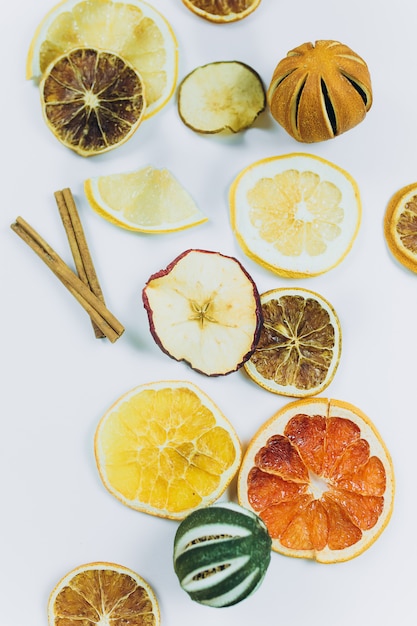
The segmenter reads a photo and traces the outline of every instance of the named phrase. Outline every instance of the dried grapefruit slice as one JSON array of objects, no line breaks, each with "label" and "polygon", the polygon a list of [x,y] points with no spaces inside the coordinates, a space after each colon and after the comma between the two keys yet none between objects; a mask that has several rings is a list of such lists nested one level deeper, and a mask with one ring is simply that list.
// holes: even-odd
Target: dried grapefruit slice
[{"label": "dried grapefruit slice", "polygon": [[238,242],[245,254],[263,266],[280,275],[293,278],[316,276],[328,271],[339,264],[351,249],[359,228],[361,216],[361,206],[359,190],[355,181],[347,172],[331,162],[311,154],[293,153],[263,159],[251,164],[238,175],[231,186],[229,196],[231,224]]},{"label": "dried grapefruit slice", "polygon": [[298,288],[278,288],[260,295],[264,322],[259,341],[253,354],[244,366],[250,377],[261,386],[271,392],[287,396],[302,397],[315,395],[323,391],[332,381],[339,363],[341,351],[341,329],[339,319],[332,305],[320,295],[309,290]]},{"label": "dried grapefruit slice", "polygon": [[379,433],[366,415],[352,404],[332,399],[319,398],[298,400],[285,406],[261,427],[250,442],[242,463],[238,478],[238,494],[240,504],[252,509],[263,519],[270,533],[274,550],[288,556],[310,558],[326,564],[349,560],[361,554],[375,542],[387,525],[392,512],[395,488],[393,467],[390,455]]},{"label": "dried grapefruit slice", "polygon": [[184,5],[197,15],[207,20],[218,23],[226,23],[240,20],[244,18],[254,11],[259,5],[261,0],[183,0]]},{"label": "dried grapefruit slice", "polygon": [[124,504],[132,508],[152,515],[174,519],[181,519],[200,506],[212,504],[225,490],[237,472],[241,458],[241,445],[233,427],[212,400],[196,386],[186,381],[160,381],[142,385],[123,395],[105,414],[98,425],[95,436],[95,454],[99,474],[107,490]]},{"label": "dried grapefruit slice", "polygon": [[48,616],[49,626],[80,626],[80,624],[102,625],[109,624],[130,624],[134,626],[160,626],[160,613],[158,601],[152,588],[143,578],[133,571],[121,565],[104,562],[95,562],[82,565],[72,570],[59,581],[50,595],[48,605]]},{"label": "dried grapefruit slice", "polygon": [[413,272],[417,273],[417,183],[413,183],[402,188],[394,194],[390,200],[386,210],[384,221],[384,235],[389,248],[394,257],[403,265]]},{"label": "dried grapefruit slice", "polygon": [[49,65],[59,57],[75,48],[90,47],[115,53],[131,64],[143,79],[146,91],[147,105],[144,117],[148,118],[162,108],[173,95],[177,79],[178,59],[177,40],[169,23],[154,7],[142,0],[65,0],[55,6],[43,19],[36,30],[29,49],[26,68],[26,77],[40,80]]}]

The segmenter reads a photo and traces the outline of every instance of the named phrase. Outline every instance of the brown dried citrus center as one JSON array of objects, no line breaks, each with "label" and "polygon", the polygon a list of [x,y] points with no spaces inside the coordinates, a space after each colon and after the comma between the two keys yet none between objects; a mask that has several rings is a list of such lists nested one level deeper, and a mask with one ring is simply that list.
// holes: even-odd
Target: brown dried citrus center
[{"label": "brown dried citrus center", "polygon": [[225,15],[241,13],[248,10],[255,2],[255,0],[191,0],[191,3],[197,8],[209,13],[216,15]]},{"label": "brown dried citrus center", "polygon": [[414,254],[417,255],[417,195],[414,195],[405,205],[396,225],[396,229],[403,245]]}]

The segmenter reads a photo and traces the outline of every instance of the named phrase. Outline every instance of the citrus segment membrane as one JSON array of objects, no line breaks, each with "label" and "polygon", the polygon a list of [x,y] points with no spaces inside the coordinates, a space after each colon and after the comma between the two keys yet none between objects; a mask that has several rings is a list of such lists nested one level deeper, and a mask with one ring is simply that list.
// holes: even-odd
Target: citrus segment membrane
[{"label": "citrus segment membrane", "polygon": [[332,305],[320,295],[308,290],[293,288],[280,288],[261,294],[261,301],[263,317],[263,325],[259,341],[253,354],[244,366],[250,377],[262,387],[274,393],[289,396],[300,397],[314,395],[324,390],[331,382],[338,366],[341,352],[341,331],[339,319]]},{"label": "citrus segment membrane", "polygon": [[48,126],[59,141],[82,156],[96,155],[114,148],[123,143],[132,136],[141,122],[145,106],[145,99],[142,80],[135,70],[121,58],[113,53],[101,52],[91,48],[75,49],[59,58],[47,69],[40,84],[43,115]]},{"label": "citrus segment membrane", "polygon": [[412,271],[417,273],[417,183],[413,183],[402,188],[393,195],[388,204],[384,219],[384,235],[389,248],[394,257],[403,265]]},{"label": "citrus segment membrane", "polygon": [[91,178],[85,181],[84,188],[87,199],[92,208],[100,215],[112,223],[130,230],[148,233],[160,233],[177,231],[204,223],[208,219],[199,209],[188,191],[180,184],[169,170],[147,166],[134,171],[108,175]]},{"label": "citrus segment membrane", "polygon": [[192,383],[184,381],[162,381],[139,386],[121,397],[104,415],[97,428],[95,438],[95,455],[100,476],[107,490],[124,504],[134,509],[158,516],[174,519],[181,519],[195,509],[212,503],[222,494],[236,473],[241,459],[241,448],[237,435],[229,422],[208,396]]},{"label": "citrus segment membrane", "polygon": [[173,94],[177,79],[178,54],[176,37],[168,21],[152,6],[142,0],[64,0],[53,8],[44,18],[39,25],[32,40],[28,54],[26,76],[39,81],[51,63],[74,48],[89,47],[115,53],[127,61],[140,75],[145,85],[147,100],[145,118],[150,117],[164,106]]},{"label": "citrus segment membrane", "polygon": [[212,63],[196,68],[185,77],[179,85],[178,94],[178,109],[180,117],[185,124],[196,132],[211,134],[225,132],[238,132],[249,127],[266,107],[266,94],[260,77],[257,72],[247,65],[236,61],[224,61]]},{"label": "citrus segment membrane", "polygon": [[80,624],[121,624],[128,623],[133,626],[160,626],[160,612],[158,602],[154,592],[150,585],[140,576],[128,568],[116,564],[100,562],[81,565],[70,572],[59,581],[50,595],[48,605],[48,616],[49,626],[80,626]]},{"label": "citrus segment membrane", "polygon": [[361,216],[361,206],[359,190],[355,181],[348,173],[336,165],[319,157],[300,152],[286,155],[270,157],[253,163],[239,173],[231,186],[229,196],[231,224],[238,242],[245,254],[263,266],[280,275],[295,278],[314,276],[328,271],[340,263],[351,249],[359,228]]},{"label": "citrus segment membrane", "polygon": [[197,15],[207,20],[218,23],[226,23],[240,20],[244,18],[254,11],[259,5],[261,0],[183,0],[184,5]]},{"label": "citrus segment membrane", "polygon": [[370,420],[359,409],[345,402],[320,398],[293,402],[276,413],[251,440],[241,466],[238,479],[239,502],[255,511],[264,520],[272,539],[272,548],[283,555],[315,559],[320,562],[329,563],[349,560],[361,554],[379,537],[391,517],[395,487],[392,461],[384,442]]}]

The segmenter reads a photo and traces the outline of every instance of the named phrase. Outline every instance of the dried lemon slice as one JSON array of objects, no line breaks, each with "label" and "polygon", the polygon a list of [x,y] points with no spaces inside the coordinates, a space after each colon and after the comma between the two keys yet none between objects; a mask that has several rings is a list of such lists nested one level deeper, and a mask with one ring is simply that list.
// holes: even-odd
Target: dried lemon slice
[{"label": "dried lemon slice", "polygon": [[387,207],[384,219],[384,232],[385,238],[391,252],[398,261],[413,272],[417,273],[417,183],[413,183],[402,188],[393,195]]},{"label": "dried lemon slice", "polygon": [[144,86],[141,78],[130,64],[117,55],[89,48],[82,48],[73,50],[54,61],[45,72],[40,85],[42,109],[46,123],[57,139],[82,156],[96,155],[114,148],[123,143],[132,136],[141,122],[145,108]]},{"label": "dried lemon slice", "polygon": [[254,11],[259,5],[261,0],[183,0],[184,5],[197,15],[207,20],[218,23],[226,23],[240,20],[244,18]]},{"label": "dried lemon slice", "polygon": [[88,202],[97,213],[115,225],[139,232],[154,233],[163,233],[176,231],[202,224],[208,219],[199,209],[191,196],[167,169],[158,169],[151,166],[147,166],[135,171],[92,178],[85,181],[84,188]]},{"label": "dried lemon slice", "polygon": [[250,126],[265,108],[266,104],[266,94],[260,77],[256,71],[246,64],[236,61],[212,62],[195,69],[184,78],[180,84],[178,94],[178,111],[183,122],[193,130],[201,133],[238,132]]},{"label": "dried lemon slice", "polygon": [[331,269],[340,263],[351,249],[359,228],[361,216],[361,204],[358,186],[350,174],[331,162],[310,154],[295,153],[263,159],[252,164],[238,175],[232,184],[229,195],[231,224],[237,240],[244,252],[256,262],[282,276],[297,278],[319,275]]},{"label": "dried lemon slice", "polygon": [[280,410],[263,425],[250,441],[238,475],[238,497],[241,505],[254,510],[265,523],[272,539],[272,549],[287,556],[309,558],[324,563],[332,563],[350,560],[367,550],[383,532],[392,514],[395,490],[394,470],[388,449],[372,422],[360,409],[344,401],[322,398],[293,401]]},{"label": "dried lemon slice", "polygon": [[263,325],[260,338],[253,354],[244,366],[250,377],[261,386],[270,391],[278,394],[297,397],[312,396],[324,390],[332,381],[339,363],[341,351],[341,331],[339,319],[334,309],[328,301],[316,293],[305,289],[289,288],[279,288],[260,295],[263,317]]},{"label": "dried lemon slice", "polygon": [[36,30],[29,49],[26,68],[26,77],[39,80],[50,64],[73,48],[89,47],[112,52],[120,56],[133,66],[142,78],[146,88],[147,106],[144,117],[148,118],[162,108],[173,95],[177,79],[178,57],[178,44],[170,24],[154,7],[142,0],[65,0],[55,6],[43,19]]}]

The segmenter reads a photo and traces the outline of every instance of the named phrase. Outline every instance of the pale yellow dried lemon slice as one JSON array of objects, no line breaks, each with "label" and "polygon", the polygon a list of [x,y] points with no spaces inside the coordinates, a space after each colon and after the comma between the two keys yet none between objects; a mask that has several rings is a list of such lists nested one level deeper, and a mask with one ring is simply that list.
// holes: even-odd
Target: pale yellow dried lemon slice
[{"label": "pale yellow dried lemon slice", "polygon": [[417,274],[417,183],[413,183],[402,188],[393,195],[388,204],[384,219],[384,233],[386,241],[393,256],[403,265]]},{"label": "pale yellow dried lemon slice", "polygon": [[163,233],[181,230],[204,223],[208,219],[199,209],[194,200],[188,192],[167,169],[158,169],[152,166],[147,166],[134,171],[96,177],[87,179],[83,185],[88,202],[95,211],[107,220],[121,227],[139,232],[152,233]]},{"label": "pale yellow dried lemon slice", "polygon": [[50,594],[48,605],[48,618],[49,626],[79,626],[83,624],[99,625],[112,624],[130,624],[134,626],[160,626],[160,611],[158,601],[154,592],[149,583],[135,572],[126,567],[116,564],[105,562],[95,562],[81,565],[72,570],[61,579]]},{"label": "pale yellow dried lemon slice", "polygon": [[196,132],[211,134],[223,132],[238,132],[249,127],[266,107],[266,94],[261,78],[255,70],[246,64],[236,61],[222,61],[212,63],[196,68],[185,77],[179,85],[178,94],[178,109],[180,117],[185,124]]},{"label": "pale yellow dried lemon slice", "polygon": [[240,20],[246,17],[254,11],[259,5],[261,0],[183,0],[183,3],[195,14],[207,20],[218,23],[226,23]]},{"label": "pale yellow dried lemon slice", "polygon": [[122,144],[133,135],[142,120],[146,104],[142,79],[131,65],[115,54],[90,48],[74,49],[55,60],[46,70],[40,84],[40,90],[43,114],[47,125],[59,141],[82,156],[91,156],[110,150]]},{"label": "pale yellow dried lemon slice", "polygon": [[122,396],[105,414],[98,425],[95,436],[95,452],[98,469],[102,480],[109,492],[127,506],[152,515],[180,520],[196,508],[213,503],[224,492],[238,470],[241,458],[241,445],[233,427],[213,401],[198,387],[187,381],[160,381],[139,386]]},{"label": "pale yellow dried lemon slice", "polygon": [[287,396],[302,397],[315,395],[323,391],[332,381],[339,363],[342,343],[341,329],[339,319],[332,305],[317,293],[301,288],[284,288],[268,291],[260,296],[262,305],[263,323],[261,334],[255,350],[244,366],[250,377],[262,387],[274,393]]},{"label": "pale yellow dried lemon slice", "polygon": [[43,18],[33,37],[27,57],[26,77],[39,80],[49,65],[60,56],[67,53],[73,48],[88,47],[114,52],[130,63],[141,76],[145,84],[147,99],[145,118],[150,117],[164,106],[174,93],[177,79],[178,59],[178,44],[172,28],[164,16],[144,0],[65,0],[58,4]]},{"label": "pale yellow dried lemon slice", "polygon": [[301,152],[262,159],[250,165],[241,172],[232,183],[229,194],[231,224],[237,240],[245,254],[263,266],[282,276],[297,278],[319,275],[338,265],[350,251],[358,231],[361,218],[361,204],[358,186],[352,176],[338,166],[320,157]]}]

